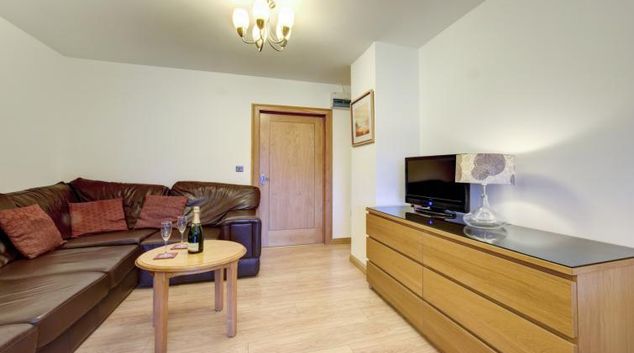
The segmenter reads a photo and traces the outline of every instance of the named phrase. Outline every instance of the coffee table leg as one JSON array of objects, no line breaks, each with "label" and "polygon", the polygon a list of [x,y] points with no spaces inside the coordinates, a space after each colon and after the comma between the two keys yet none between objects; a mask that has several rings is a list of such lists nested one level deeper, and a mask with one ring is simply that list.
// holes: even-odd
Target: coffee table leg
[{"label": "coffee table leg", "polygon": [[167,335],[168,301],[169,279],[166,273],[155,273],[154,278],[154,315],[155,337],[155,353],[167,353]]},{"label": "coffee table leg", "polygon": [[237,261],[230,263],[227,269],[227,336],[232,337],[236,336],[237,328]]},{"label": "coffee table leg", "polygon": [[[155,316],[156,310],[156,297],[157,296],[153,295],[153,299],[152,316],[152,324],[154,328],[156,324],[156,314]],[[153,284],[154,282],[154,273],[152,272],[150,273],[153,279]]]},{"label": "coffee table leg", "polygon": [[[154,289],[153,296],[153,302],[152,321],[153,327],[156,327],[157,315],[157,300],[156,289]],[[155,280],[153,280],[153,285],[156,286]]]},{"label": "coffee table leg", "polygon": [[214,271],[214,276],[215,298],[215,311],[222,311],[224,302],[224,269],[222,268]]}]

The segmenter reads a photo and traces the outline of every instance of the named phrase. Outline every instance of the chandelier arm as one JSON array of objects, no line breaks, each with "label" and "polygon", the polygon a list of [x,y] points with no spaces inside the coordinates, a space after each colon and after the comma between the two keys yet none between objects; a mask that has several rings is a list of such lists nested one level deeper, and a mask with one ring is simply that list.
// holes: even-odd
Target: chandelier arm
[{"label": "chandelier arm", "polygon": [[277,36],[277,32],[271,27],[273,27],[271,22],[269,22],[268,25],[268,31],[269,35],[267,39],[271,42],[272,42],[283,47],[285,47],[288,40],[284,38],[280,39]]},{"label": "chandelier arm", "polygon": [[270,40],[267,40],[267,43],[268,41],[270,47],[279,52],[283,51],[285,49],[285,45],[282,45],[278,43],[274,42]]},{"label": "chandelier arm", "polygon": [[242,38],[241,36],[242,41],[247,44],[251,45],[256,44],[256,41],[254,40],[249,40],[245,38],[247,36],[243,36]]}]

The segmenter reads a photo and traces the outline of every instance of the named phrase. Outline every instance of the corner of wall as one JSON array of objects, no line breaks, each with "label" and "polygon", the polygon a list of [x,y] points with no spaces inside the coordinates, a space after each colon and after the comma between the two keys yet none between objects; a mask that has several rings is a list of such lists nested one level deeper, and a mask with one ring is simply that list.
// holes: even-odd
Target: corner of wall
[{"label": "corner of wall", "polygon": [[352,255],[361,260],[366,260],[365,243],[366,232],[365,223],[365,208],[380,205],[397,205],[403,203],[404,193],[403,187],[404,171],[403,163],[404,157],[417,154],[419,149],[418,60],[418,50],[387,43],[374,42],[352,65],[351,78],[353,98],[370,89],[375,90],[375,143],[355,148],[351,150],[351,217]]}]

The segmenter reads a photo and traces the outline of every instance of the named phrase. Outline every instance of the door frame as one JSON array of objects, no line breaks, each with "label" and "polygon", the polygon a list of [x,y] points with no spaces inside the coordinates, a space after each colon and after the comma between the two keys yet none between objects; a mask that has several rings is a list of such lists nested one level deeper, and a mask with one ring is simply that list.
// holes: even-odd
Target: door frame
[{"label": "door frame", "polygon": [[[251,164],[251,185],[259,187],[260,153],[259,147],[260,143],[260,121],[259,117],[261,113],[297,115],[320,117],[324,120],[324,172],[323,177],[324,182],[323,193],[323,232],[323,240],[326,245],[332,243],[332,109],[315,108],[307,107],[279,105],[261,104],[252,103],[252,124],[251,149],[252,153]],[[263,244],[268,243],[268,232],[267,239],[263,239]],[[260,208],[258,208],[257,215],[261,218]]]}]

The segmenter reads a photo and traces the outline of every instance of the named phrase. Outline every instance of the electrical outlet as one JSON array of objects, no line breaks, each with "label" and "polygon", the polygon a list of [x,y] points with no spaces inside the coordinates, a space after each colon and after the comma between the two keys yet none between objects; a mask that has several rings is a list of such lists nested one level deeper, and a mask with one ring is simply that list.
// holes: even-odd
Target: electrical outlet
[{"label": "electrical outlet", "polygon": [[235,171],[239,173],[245,172],[244,171],[244,166],[240,165],[238,165],[235,167]]}]

